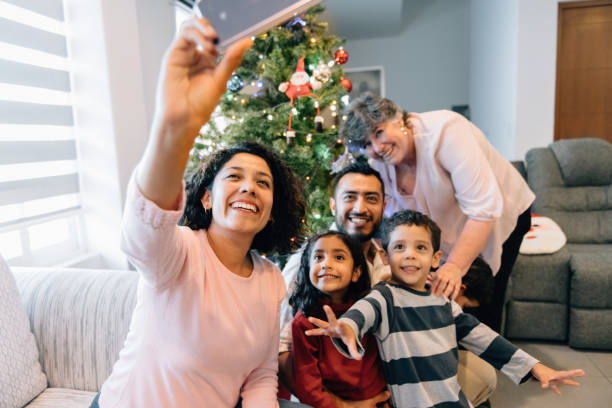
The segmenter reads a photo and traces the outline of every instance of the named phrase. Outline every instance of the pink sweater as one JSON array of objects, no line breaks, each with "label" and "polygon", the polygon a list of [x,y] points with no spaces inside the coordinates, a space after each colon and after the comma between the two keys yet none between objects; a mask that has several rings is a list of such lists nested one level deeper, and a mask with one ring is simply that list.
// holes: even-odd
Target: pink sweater
[{"label": "pink sweater", "polygon": [[186,204],[183,191],[177,211],[165,211],[143,196],[132,177],[129,187],[122,229],[122,248],[140,273],[136,305],[126,341],[110,376],[102,386],[99,404],[101,408],[234,407],[241,395],[244,407],[276,407],[280,303],[286,291],[279,269],[274,264],[251,252],[254,268],[250,277],[244,278],[229,271],[218,259],[209,244],[206,230],[195,231],[176,225]]}]

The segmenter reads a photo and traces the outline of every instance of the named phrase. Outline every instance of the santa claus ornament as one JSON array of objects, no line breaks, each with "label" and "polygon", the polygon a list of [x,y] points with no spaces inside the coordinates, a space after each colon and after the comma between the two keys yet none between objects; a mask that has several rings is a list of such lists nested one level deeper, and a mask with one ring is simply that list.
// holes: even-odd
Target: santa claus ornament
[{"label": "santa claus ornament", "polygon": [[[285,93],[290,100],[290,105],[293,109],[294,100],[298,98],[308,96],[316,99],[317,95],[313,94],[311,90],[317,90],[321,88],[321,82],[310,78],[304,68],[304,57],[302,56],[298,61],[297,66],[289,81],[281,83],[278,88],[280,92]],[[317,115],[315,118],[315,127],[318,132],[322,131],[323,118],[320,115],[320,109],[318,103],[315,103],[317,110]],[[291,129],[292,113],[290,110],[288,128],[286,135],[288,144],[290,144],[295,136],[295,132]]]}]

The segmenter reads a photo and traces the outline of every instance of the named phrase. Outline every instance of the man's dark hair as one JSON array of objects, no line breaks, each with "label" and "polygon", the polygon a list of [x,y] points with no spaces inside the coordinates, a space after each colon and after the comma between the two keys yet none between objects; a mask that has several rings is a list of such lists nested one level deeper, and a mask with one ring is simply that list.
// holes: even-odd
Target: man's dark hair
[{"label": "man's dark hair", "polygon": [[329,299],[329,296],[322,292],[313,285],[310,279],[310,261],[312,248],[319,239],[330,236],[336,236],[341,239],[348,249],[353,259],[353,271],[357,268],[361,268],[361,274],[357,282],[351,282],[342,302],[356,301],[365,296],[370,290],[371,284],[367,265],[361,244],[350,236],[342,232],[336,231],[327,231],[313,237],[309,240],[302,253],[300,265],[296,279],[296,286],[292,294],[289,299],[289,303],[292,307],[294,316],[300,309],[304,316],[312,316],[324,318],[322,307],[319,302],[322,299]]},{"label": "man's dark hair", "polygon": [[242,142],[233,146],[216,152],[193,173],[186,184],[186,205],[184,213],[179,221],[179,225],[187,226],[193,230],[208,229],[212,220],[212,210],[205,211],[201,201],[206,189],[212,189],[214,178],[226,163],[235,155],[241,153],[251,154],[262,158],[267,164],[272,174],[273,180],[273,204],[271,212],[271,220],[254,238],[251,248],[263,252],[284,254],[293,249],[297,249],[304,239],[304,224],[302,220],[305,214],[305,207],[300,186],[293,172],[276,154],[266,147],[253,142]]},{"label": "man's dark hair", "polygon": [[390,236],[394,229],[401,225],[411,225],[425,227],[430,233],[434,253],[440,249],[441,230],[435,222],[430,218],[428,216],[417,211],[409,210],[403,210],[396,213],[385,221],[381,229],[381,235],[383,248],[388,251],[388,248]]},{"label": "man's dark hair", "polygon": [[333,188],[332,193],[335,198],[336,189],[339,182],[341,178],[348,174],[352,173],[356,173],[368,176],[372,175],[376,177],[379,181],[381,186],[382,198],[384,201],[384,184],[379,172],[376,170],[370,167],[366,160],[358,160],[350,164],[345,167],[337,173],[336,173],[332,184]]}]

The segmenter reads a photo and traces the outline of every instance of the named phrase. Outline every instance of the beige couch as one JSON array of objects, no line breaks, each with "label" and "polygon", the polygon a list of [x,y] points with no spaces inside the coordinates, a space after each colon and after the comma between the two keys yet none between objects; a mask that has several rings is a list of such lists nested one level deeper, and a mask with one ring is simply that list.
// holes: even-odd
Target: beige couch
[{"label": "beige couch", "polygon": [[125,339],[135,304],[138,273],[130,271],[92,270],[82,269],[22,268],[12,267],[18,287],[39,350],[41,366],[48,379],[48,388],[26,406],[30,408],[88,408],[96,393],[109,374]]}]

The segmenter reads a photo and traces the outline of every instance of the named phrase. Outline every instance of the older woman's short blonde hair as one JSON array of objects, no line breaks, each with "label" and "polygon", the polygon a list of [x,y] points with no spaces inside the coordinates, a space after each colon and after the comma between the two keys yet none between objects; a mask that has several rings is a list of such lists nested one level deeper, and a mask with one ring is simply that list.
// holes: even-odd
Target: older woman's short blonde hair
[{"label": "older woman's short blonde hair", "polygon": [[394,102],[389,99],[375,96],[367,92],[353,101],[347,107],[344,112],[346,119],[342,124],[339,130],[339,136],[353,146],[361,147],[367,136],[375,131],[376,127],[385,122],[391,122],[403,120],[405,125],[410,127],[410,125],[406,120],[408,114],[398,107]]}]

